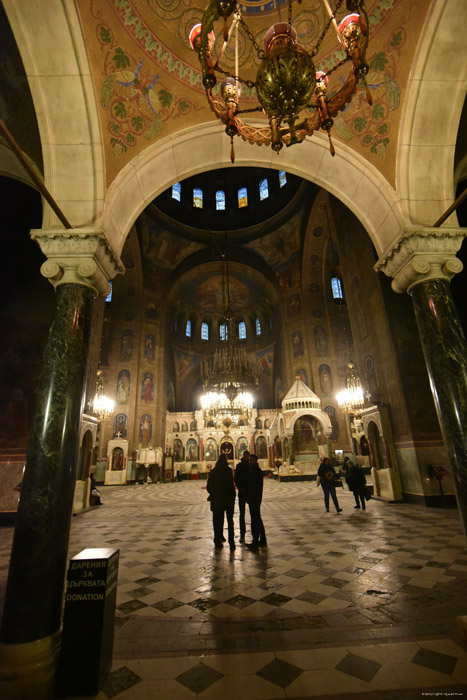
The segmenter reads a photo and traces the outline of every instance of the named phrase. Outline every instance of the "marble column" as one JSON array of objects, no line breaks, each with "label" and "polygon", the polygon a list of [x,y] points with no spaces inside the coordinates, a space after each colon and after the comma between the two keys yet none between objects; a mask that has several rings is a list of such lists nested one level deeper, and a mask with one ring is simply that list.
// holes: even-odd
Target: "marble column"
[{"label": "marble column", "polygon": [[467,438],[465,430],[467,423],[467,345],[450,291],[449,280],[462,269],[462,263],[455,255],[467,233],[467,229],[437,229],[408,230],[394,248],[375,266],[394,278],[392,284],[393,289],[398,292],[407,291],[412,299],[432,392],[456,490],[458,505],[464,528],[467,535]]},{"label": "marble column", "polygon": [[15,530],[1,631],[0,678],[8,678],[9,683],[20,683],[26,698],[31,687],[37,689],[33,697],[50,698],[60,635],[60,624],[68,550],[68,539],[72,512],[78,453],[80,421],[84,398],[93,302],[97,293],[106,294],[109,288],[108,280],[123,268],[114,257],[102,232],[88,230],[55,230],[30,232],[48,258],[41,268],[42,273],[56,288],[56,306],[42,363],[41,375],[32,424]]}]

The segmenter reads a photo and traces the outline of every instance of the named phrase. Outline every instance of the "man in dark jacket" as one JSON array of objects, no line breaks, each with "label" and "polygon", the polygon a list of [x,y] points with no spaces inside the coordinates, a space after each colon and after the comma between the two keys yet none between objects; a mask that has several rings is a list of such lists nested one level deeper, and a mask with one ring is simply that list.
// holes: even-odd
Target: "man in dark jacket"
[{"label": "man in dark jacket", "polygon": [[249,459],[250,455],[249,451],[244,451],[241,461],[237,465],[235,471],[235,481],[238,491],[239,520],[240,534],[240,542],[244,542],[246,532],[245,515],[246,496],[248,475],[249,471]]},{"label": "man in dark jacket", "polygon": [[353,462],[349,461],[348,464],[349,469],[348,474],[347,481],[349,488],[353,493],[356,504],[355,508],[360,510],[360,502],[362,510],[366,510],[365,495],[366,478],[363,471],[359,465],[355,465]]},{"label": "man in dark jacket", "polygon": [[207,484],[207,490],[210,495],[211,510],[213,514],[214,544],[216,549],[223,548],[224,511],[227,517],[229,546],[231,550],[235,549],[233,516],[236,494],[232,470],[229,465],[225,454],[221,454],[214,468],[210,473]]},{"label": "man in dark jacket", "polygon": [[317,472],[318,479],[317,486],[321,485],[323,492],[326,511],[329,512],[329,499],[331,495],[337,513],[340,513],[342,510],[339,506],[336,494],[335,481],[337,475],[329,459],[330,458],[323,458]]},{"label": "man in dark jacket", "polygon": [[249,505],[250,516],[251,518],[252,542],[246,545],[250,549],[256,550],[259,547],[263,547],[267,546],[265,531],[260,512],[262,499],[264,475],[258,463],[258,457],[254,454],[250,454],[249,461],[250,468],[249,469],[246,490],[246,499]]}]

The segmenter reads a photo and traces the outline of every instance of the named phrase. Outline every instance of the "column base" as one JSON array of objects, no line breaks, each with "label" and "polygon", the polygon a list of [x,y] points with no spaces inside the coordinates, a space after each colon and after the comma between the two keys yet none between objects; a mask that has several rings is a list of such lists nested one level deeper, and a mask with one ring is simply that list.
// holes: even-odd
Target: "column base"
[{"label": "column base", "polygon": [[54,689],[55,677],[60,649],[61,632],[59,631],[52,635],[36,641],[22,644],[10,644],[0,643],[0,696],[12,700],[49,700],[55,696]]}]

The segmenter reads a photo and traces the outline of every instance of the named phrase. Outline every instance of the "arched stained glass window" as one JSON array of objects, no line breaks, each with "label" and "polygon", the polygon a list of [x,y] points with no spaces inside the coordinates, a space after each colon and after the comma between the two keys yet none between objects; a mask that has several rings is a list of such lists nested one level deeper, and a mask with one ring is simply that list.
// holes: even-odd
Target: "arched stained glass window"
[{"label": "arched stained glass window", "polygon": [[280,187],[283,187],[287,182],[287,176],[285,171],[279,171],[279,181]]},{"label": "arched stained glass window", "polygon": [[342,283],[339,277],[333,277],[331,280],[332,294],[334,299],[343,299],[343,292]]},{"label": "arched stained glass window", "polygon": [[186,325],[186,337],[192,337],[192,333],[191,320],[187,320]]},{"label": "arched stained glass window", "polygon": [[227,324],[221,324],[219,327],[220,340],[224,341],[228,340],[228,328]]},{"label": "arched stained glass window", "polygon": [[246,325],[244,321],[241,321],[238,326],[238,335],[239,339],[246,339],[247,336],[246,331]]},{"label": "arched stained glass window", "polygon": [[265,179],[262,179],[259,183],[259,191],[260,201],[261,201],[269,197],[268,181],[265,177]]},{"label": "arched stained glass window", "polygon": [[226,207],[226,201],[225,192],[222,190],[218,190],[216,193],[216,210],[220,211],[224,211]]},{"label": "arched stained glass window", "polygon": [[248,188],[244,187],[238,190],[238,207],[241,208],[248,206],[248,196],[247,189]]},{"label": "arched stained glass window", "polygon": [[255,329],[256,327],[256,334],[257,336],[261,335],[261,324],[259,318],[256,318]]},{"label": "arched stained glass window", "polygon": [[110,303],[112,299],[113,286],[111,281],[109,282],[110,286],[110,290],[108,294],[105,299],[105,303]]},{"label": "arched stained glass window", "polygon": [[204,322],[201,325],[201,339],[204,340],[209,340],[209,327],[208,323]]},{"label": "arched stained glass window", "polygon": [[182,183],[178,182],[172,186],[172,198],[180,202],[181,200],[181,184]]},{"label": "arched stained glass window", "polygon": [[203,207],[203,190],[200,188],[194,188],[193,191],[193,207],[198,208],[202,209]]}]

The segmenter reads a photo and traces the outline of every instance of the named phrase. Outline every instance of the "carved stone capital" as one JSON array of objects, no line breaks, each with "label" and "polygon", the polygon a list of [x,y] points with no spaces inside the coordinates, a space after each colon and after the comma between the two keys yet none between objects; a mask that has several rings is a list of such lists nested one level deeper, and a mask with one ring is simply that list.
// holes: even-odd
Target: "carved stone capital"
[{"label": "carved stone capital", "polygon": [[31,238],[37,242],[47,259],[41,266],[41,274],[49,280],[53,286],[70,283],[83,285],[91,287],[99,294],[107,295],[110,290],[109,280],[125,270],[121,260],[115,256],[103,232],[92,229],[82,228],[78,229],[36,229],[31,231]]},{"label": "carved stone capital", "polygon": [[385,252],[375,266],[375,270],[380,271],[393,278],[392,285],[393,290],[399,293],[408,292],[415,286],[428,280],[437,279],[445,279],[449,280],[463,269],[463,263],[455,256],[462,244],[463,238],[467,236],[467,228],[413,228],[406,231],[397,244]]}]

